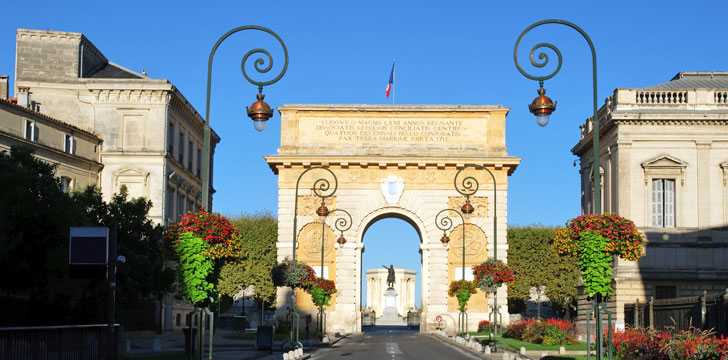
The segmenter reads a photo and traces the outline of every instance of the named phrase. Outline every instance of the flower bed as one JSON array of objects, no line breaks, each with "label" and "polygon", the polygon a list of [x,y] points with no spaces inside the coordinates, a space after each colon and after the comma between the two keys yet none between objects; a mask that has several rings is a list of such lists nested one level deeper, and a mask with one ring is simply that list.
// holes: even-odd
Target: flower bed
[{"label": "flower bed", "polygon": [[478,324],[477,332],[489,332],[493,330],[494,326],[487,320],[481,320]]},{"label": "flower bed", "polygon": [[573,324],[567,321],[556,319],[548,319],[544,321],[531,319],[514,323],[509,325],[504,336],[536,344],[551,345],[567,345],[579,343],[575,338],[575,330]]},{"label": "flower bed", "polygon": [[711,330],[705,331],[694,328],[674,334],[647,329],[640,329],[628,328],[622,331],[615,332],[612,336],[612,347],[616,359],[629,360],[645,359],[650,360],[684,360],[713,359],[717,360],[728,359],[728,339],[723,336],[717,338]]}]

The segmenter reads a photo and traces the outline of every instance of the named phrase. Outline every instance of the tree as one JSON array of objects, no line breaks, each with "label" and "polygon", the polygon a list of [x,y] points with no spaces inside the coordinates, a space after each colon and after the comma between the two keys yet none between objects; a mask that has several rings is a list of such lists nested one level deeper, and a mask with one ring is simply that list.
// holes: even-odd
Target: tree
[{"label": "tree", "polygon": [[232,219],[233,225],[238,229],[239,235],[238,239],[240,251],[239,257],[226,259],[226,263],[222,266],[219,288],[222,294],[231,297],[239,292],[241,288],[252,286],[256,289],[253,298],[259,301],[263,301],[270,306],[274,306],[276,291],[271,274],[273,269],[276,265],[277,250],[276,246],[277,236],[277,220],[271,215],[267,213],[252,215],[245,215]]},{"label": "tree", "polygon": [[174,283],[174,270],[166,266],[164,257],[159,255],[163,252],[163,236],[164,228],[147,217],[153,203],[145,198],[128,199],[128,192],[125,186],[122,186],[119,193],[113,195],[111,200],[108,204],[103,201],[100,189],[90,186],[82,191],[73,194],[72,198],[82,212],[82,216],[78,226],[109,226],[114,219],[117,223],[117,254],[125,256],[127,262],[117,265],[117,302],[121,305],[131,305],[149,298],[161,299],[164,295],[171,291]]},{"label": "tree", "polygon": [[34,158],[32,149],[24,147],[12,147],[10,152],[0,152],[0,210],[0,279],[0,305],[4,303],[2,296],[9,295],[17,299],[25,299],[24,304],[32,313],[13,311],[0,317],[0,324],[10,325],[17,324],[63,323],[67,312],[69,299],[74,295],[73,287],[67,284],[68,235],[69,229],[74,220],[74,204],[62,190],[59,179],[54,178],[55,166]]},{"label": "tree", "polygon": [[556,232],[555,228],[539,226],[531,226],[527,227],[512,227],[508,229],[508,264],[514,274],[514,281],[508,286],[509,310],[519,312],[530,297],[529,291],[533,287],[546,286],[547,290],[546,294],[552,302],[555,311],[561,315],[565,312],[567,303],[576,297],[579,274],[578,262],[574,257],[558,257],[552,243]]}]

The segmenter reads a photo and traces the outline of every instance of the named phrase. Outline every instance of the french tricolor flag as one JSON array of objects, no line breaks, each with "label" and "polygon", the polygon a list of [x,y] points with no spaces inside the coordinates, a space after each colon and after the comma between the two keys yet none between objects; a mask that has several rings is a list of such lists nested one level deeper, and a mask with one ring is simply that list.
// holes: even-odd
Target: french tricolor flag
[{"label": "french tricolor flag", "polygon": [[392,68],[390,75],[388,85],[387,85],[385,93],[386,93],[386,97],[388,98],[392,89],[394,81],[394,62]]}]

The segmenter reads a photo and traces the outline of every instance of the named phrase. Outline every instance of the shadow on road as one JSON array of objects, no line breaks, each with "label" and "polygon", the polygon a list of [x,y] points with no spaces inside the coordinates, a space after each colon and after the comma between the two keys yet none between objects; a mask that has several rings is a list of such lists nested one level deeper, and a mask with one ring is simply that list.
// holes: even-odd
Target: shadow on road
[{"label": "shadow on road", "polygon": [[363,333],[376,333],[380,332],[399,331],[415,332],[419,332],[418,328],[409,327],[405,326],[371,326],[367,327],[363,327],[362,330]]}]

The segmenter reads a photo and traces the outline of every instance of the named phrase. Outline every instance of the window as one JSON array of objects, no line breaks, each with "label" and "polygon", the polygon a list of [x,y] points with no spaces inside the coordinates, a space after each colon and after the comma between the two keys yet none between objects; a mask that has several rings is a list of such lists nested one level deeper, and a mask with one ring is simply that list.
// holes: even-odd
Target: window
[{"label": "window", "polygon": [[184,146],[185,142],[184,137],[184,133],[180,131],[179,136],[179,144],[178,157],[178,161],[180,164],[184,164]]},{"label": "window", "polygon": [[193,166],[192,168],[193,160],[193,145],[192,141],[189,141],[188,143],[187,154],[187,159],[188,169],[191,173]]},{"label": "window", "polygon": [[73,136],[68,134],[64,134],[64,152],[71,154],[75,154],[75,146],[76,148],[75,140]]},{"label": "window", "polygon": [[28,140],[36,142],[38,141],[38,130],[36,122],[31,120],[26,120],[25,127],[25,139]]},{"label": "window", "polygon": [[170,186],[168,186],[167,191],[167,217],[170,221],[174,221],[175,217],[174,206],[174,201],[176,197],[175,194],[175,188]]},{"label": "window", "polygon": [[174,135],[174,124],[170,122],[168,129],[168,136],[167,140],[168,146],[167,151],[168,153],[173,155],[174,153],[174,140],[175,142]]},{"label": "window", "polygon": [[68,190],[72,188],[72,179],[71,179],[67,177],[62,177],[60,178],[61,188],[63,193],[67,193],[70,191]]},{"label": "window", "polygon": [[675,226],[675,179],[652,179],[652,208],[653,226],[660,227],[670,228]]},{"label": "window", "polygon": [[197,151],[197,158],[196,156],[197,161],[196,166],[197,164],[196,174],[198,178],[201,178],[201,164],[202,158],[201,154],[201,150],[198,146]]},{"label": "window", "polygon": [[178,217],[178,221],[181,220],[181,219],[184,214],[185,198],[184,194],[181,193],[181,189],[178,198],[178,204],[177,202],[178,207],[177,211]]}]

